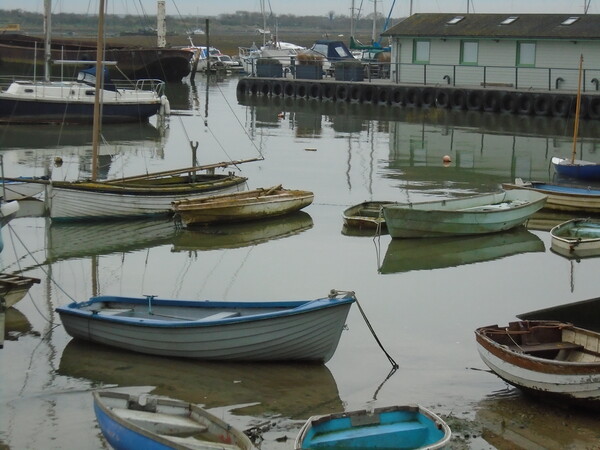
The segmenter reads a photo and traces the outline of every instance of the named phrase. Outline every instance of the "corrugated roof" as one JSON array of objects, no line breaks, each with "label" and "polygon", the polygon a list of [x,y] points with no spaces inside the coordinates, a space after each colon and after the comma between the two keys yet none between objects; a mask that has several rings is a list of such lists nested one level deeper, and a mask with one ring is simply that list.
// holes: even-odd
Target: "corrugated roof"
[{"label": "corrugated roof", "polygon": [[[407,18],[384,32],[383,36],[480,38],[537,39],[600,39],[600,14],[518,14],[514,13],[498,14],[433,13],[418,13]],[[570,17],[580,17],[570,25],[561,24]],[[506,25],[500,24],[511,16],[515,16],[519,18]],[[459,15],[465,18],[453,24],[447,24]]]}]

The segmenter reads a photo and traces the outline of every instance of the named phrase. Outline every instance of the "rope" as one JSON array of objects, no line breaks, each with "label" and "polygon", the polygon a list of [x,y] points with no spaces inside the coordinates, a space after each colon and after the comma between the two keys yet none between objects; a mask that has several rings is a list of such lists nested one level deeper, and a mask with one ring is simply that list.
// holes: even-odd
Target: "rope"
[{"label": "rope", "polygon": [[399,367],[395,361],[388,353],[384,348],[382,344],[376,334],[361,306],[357,298],[355,296],[355,300],[359,310],[368,327],[375,339],[379,346],[382,350],[395,370]]}]

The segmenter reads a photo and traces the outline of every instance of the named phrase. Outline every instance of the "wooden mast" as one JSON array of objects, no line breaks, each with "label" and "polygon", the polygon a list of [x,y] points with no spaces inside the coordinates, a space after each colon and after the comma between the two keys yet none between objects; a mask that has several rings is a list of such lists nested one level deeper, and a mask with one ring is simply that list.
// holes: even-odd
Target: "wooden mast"
[{"label": "wooden mast", "polygon": [[578,85],[576,101],[576,105],[575,118],[573,140],[572,147],[571,164],[575,163],[576,152],[576,148],[578,133],[580,112],[581,100],[581,90],[582,74],[583,60],[583,56],[581,53],[580,57],[579,68],[578,81]]},{"label": "wooden mast", "polygon": [[97,178],[98,166],[99,140],[100,136],[101,112],[101,98],[104,82],[104,68],[103,64],[104,38],[104,22],[105,0],[100,0],[98,23],[97,52],[96,53],[96,84],[94,105],[93,128],[92,159],[92,169],[91,178],[94,182]]}]

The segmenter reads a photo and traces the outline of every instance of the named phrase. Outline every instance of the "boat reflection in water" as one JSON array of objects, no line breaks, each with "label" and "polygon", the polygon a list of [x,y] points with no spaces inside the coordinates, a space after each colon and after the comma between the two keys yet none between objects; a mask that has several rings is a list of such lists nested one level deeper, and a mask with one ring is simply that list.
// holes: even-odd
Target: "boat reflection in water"
[{"label": "boat reflection in water", "polygon": [[484,235],[428,239],[394,239],[390,243],[379,271],[383,274],[406,272],[414,270],[427,270],[451,267],[493,260],[521,253],[536,252],[545,252],[545,245],[540,238],[523,227],[503,232]]},{"label": "boat reflection in water", "polygon": [[4,346],[4,341],[15,341],[19,339],[19,337],[32,333],[33,329],[31,324],[26,316],[16,308],[12,307],[6,309],[0,308],[0,348]]},{"label": "boat reflection in water", "polygon": [[192,361],[181,359],[168,359],[133,353],[100,345],[72,340],[66,346],[61,357],[58,373],[65,376],[87,379],[95,383],[123,386],[156,386],[152,393],[203,405],[207,409],[231,405],[252,404],[236,411],[240,414],[255,416],[268,416],[279,415],[296,420],[302,420],[314,414],[323,414],[343,409],[336,382],[328,368],[321,364],[269,363],[225,363]]},{"label": "boat reflection in water", "polygon": [[240,248],[258,244],[273,240],[295,235],[312,228],[313,224],[311,216],[307,212],[300,211],[283,217],[244,223],[226,224],[215,226],[210,226],[199,228],[179,230],[173,242],[172,252]]}]

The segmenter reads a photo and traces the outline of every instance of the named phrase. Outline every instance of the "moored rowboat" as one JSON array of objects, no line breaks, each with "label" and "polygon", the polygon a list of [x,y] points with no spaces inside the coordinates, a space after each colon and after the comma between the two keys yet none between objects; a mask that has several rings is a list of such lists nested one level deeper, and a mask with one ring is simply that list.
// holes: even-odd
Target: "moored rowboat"
[{"label": "moored rowboat", "polygon": [[93,297],[87,302],[76,302],[56,309],[68,334],[75,338],[99,343],[133,351],[154,355],[212,360],[274,361],[295,360],[326,362],[334,355],[349,309],[356,299],[353,292],[331,291],[328,297],[313,300],[268,302],[235,302],[168,300],[148,296],[144,298],[133,298],[110,296]]},{"label": "moored rowboat", "polygon": [[312,417],[304,424],[296,439],[295,450],[328,448],[335,449],[442,449],[449,441],[451,437],[451,431],[447,424],[432,412],[418,405],[380,407],[371,412],[363,410]]},{"label": "moored rowboat", "polygon": [[561,255],[571,258],[578,258],[596,256],[600,255],[600,220],[596,220],[589,218],[580,218],[567,221],[552,228],[550,232],[551,236],[551,246],[552,250]]},{"label": "moored rowboat", "polygon": [[145,394],[136,395],[117,391],[97,391],[93,393],[95,415],[103,434],[111,446],[116,450],[159,449],[234,450],[249,450],[254,448],[249,438],[240,431],[195,404],[169,398]]},{"label": "moored rowboat", "polygon": [[383,206],[383,212],[388,230],[392,238],[434,237],[485,234],[507,230],[523,224],[528,218],[543,207],[546,201],[546,195],[531,191],[523,190],[514,190],[454,199],[412,203],[394,203]]},{"label": "moored rowboat", "polygon": [[212,224],[213,223],[242,222],[283,215],[298,211],[311,204],[314,198],[314,194],[308,191],[283,189],[280,185],[269,188],[261,188],[253,190],[233,193],[183,199],[172,202],[172,208],[179,220],[187,226]]},{"label": "moored rowboat", "polygon": [[507,327],[491,326],[481,327],[475,331],[478,351],[485,364],[498,376],[507,382],[525,391],[543,397],[576,403],[595,408],[600,407],[600,334],[592,331],[576,327],[568,323],[538,320],[512,322]]},{"label": "moored rowboat", "polygon": [[352,206],[344,210],[343,214],[344,224],[348,227],[362,229],[385,229],[385,220],[383,216],[382,206],[388,204],[394,203],[390,201],[367,201],[362,203]]}]

